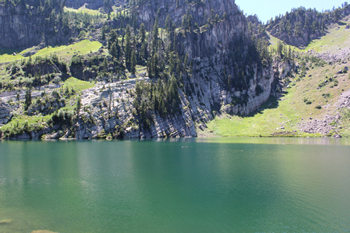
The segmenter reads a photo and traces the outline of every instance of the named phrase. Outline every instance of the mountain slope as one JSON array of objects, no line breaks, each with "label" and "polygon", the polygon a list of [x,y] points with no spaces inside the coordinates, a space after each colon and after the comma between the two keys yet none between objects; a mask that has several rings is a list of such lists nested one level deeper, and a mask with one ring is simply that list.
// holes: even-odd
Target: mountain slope
[{"label": "mountain slope", "polygon": [[[99,41],[105,45],[97,51],[86,54],[69,56],[61,53],[52,54],[48,57],[35,56],[35,48],[30,58],[4,66],[4,77],[8,77],[1,85],[10,102],[1,106],[7,111],[2,117],[8,123],[1,128],[2,138],[44,138],[73,137],[77,138],[134,137],[175,137],[196,136],[196,125],[203,128],[217,113],[226,112],[232,114],[248,115],[255,111],[273,94],[277,92],[279,73],[277,68],[273,68],[273,61],[266,44],[250,35],[246,18],[238,9],[233,0],[212,2],[190,1],[155,1],[151,0],[135,4],[130,1],[109,18],[102,15],[93,16],[72,11],[63,12],[71,41],[76,41],[86,38]],[[75,89],[65,88],[54,88],[69,81],[69,76],[96,83],[95,87],[80,92]],[[46,120],[30,123],[41,117]],[[287,58],[288,70],[292,67]],[[54,22],[61,28],[59,20]],[[66,61],[67,57],[71,57],[70,61]]]},{"label": "mountain slope", "polygon": [[[339,136],[350,137],[349,116],[349,99],[350,77],[348,70],[350,59],[349,46],[350,30],[347,25],[350,23],[349,16],[343,18],[340,22],[328,25],[327,33],[319,39],[311,41],[305,49],[299,49],[293,46],[290,47],[297,52],[295,60],[297,66],[299,66],[299,71],[284,79],[284,94],[277,98],[272,98],[262,106],[259,112],[251,116],[247,117],[230,116],[223,114],[217,117],[210,123],[205,131],[199,133],[199,135],[234,136],[331,136],[339,137]],[[270,35],[270,42],[275,49],[280,40]],[[284,47],[290,46],[285,43]]]}]

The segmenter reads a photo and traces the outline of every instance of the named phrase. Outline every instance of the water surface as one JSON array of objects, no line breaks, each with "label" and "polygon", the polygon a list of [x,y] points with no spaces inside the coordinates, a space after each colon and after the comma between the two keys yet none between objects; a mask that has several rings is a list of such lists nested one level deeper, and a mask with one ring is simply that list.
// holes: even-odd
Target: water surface
[{"label": "water surface", "polygon": [[0,142],[0,220],[7,219],[13,220],[11,224],[0,224],[0,231],[5,233],[30,232],[34,230],[45,229],[57,232],[207,232],[350,232],[350,140],[314,139],[236,138],[210,138],[208,139],[188,139],[157,141],[88,141],[72,142],[8,141]]}]

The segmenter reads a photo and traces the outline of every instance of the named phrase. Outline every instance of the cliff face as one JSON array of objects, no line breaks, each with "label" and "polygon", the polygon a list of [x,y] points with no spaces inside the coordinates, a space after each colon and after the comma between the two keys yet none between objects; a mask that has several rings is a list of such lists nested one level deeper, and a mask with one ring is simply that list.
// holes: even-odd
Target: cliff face
[{"label": "cliff face", "polygon": [[5,7],[2,5],[0,5],[0,46],[7,48],[13,48],[30,46],[39,44],[43,38],[42,31],[44,19],[42,17],[34,15],[30,15],[28,10],[24,10],[19,4],[15,7]]},{"label": "cliff face", "polygon": [[183,17],[187,12],[191,13],[194,22],[201,26],[207,23],[210,18],[214,18],[216,14],[222,17],[226,13],[227,16],[231,16],[237,14],[241,14],[238,9],[233,0],[222,0],[210,1],[210,3],[204,3],[200,1],[172,0],[150,0],[140,5],[137,9],[139,13],[138,16],[140,21],[151,26],[154,24],[156,18],[158,17],[158,23],[163,27],[165,24],[166,19],[168,15],[170,16],[177,27],[181,26]]},{"label": "cliff face", "polygon": [[[39,8],[31,5],[23,6],[19,4],[15,6],[11,5],[7,6],[0,4],[0,47],[11,48],[27,48],[41,43],[42,42],[46,45],[55,45],[68,40],[69,36],[69,33],[64,33],[61,27],[54,17],[54,19],[49,19],[45,17],[45,13],[41,12]],[[59,9],[55,9],[57,13]]]}]

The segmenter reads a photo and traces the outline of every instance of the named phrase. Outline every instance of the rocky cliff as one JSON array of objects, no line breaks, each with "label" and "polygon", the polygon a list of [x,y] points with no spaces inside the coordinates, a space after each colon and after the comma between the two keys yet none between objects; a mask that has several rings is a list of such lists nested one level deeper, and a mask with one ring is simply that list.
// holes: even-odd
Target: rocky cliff
[{"label": "rocky cliff", "polygon": [[43,38],[42,31],[44,19],[43,17],[35,15],[30,10],[24,9],[21,5],[4,7],[6,6],[0,4],[0,46],[7,48],[14,48],[30,46],[39,44]]},{"label": "rocky cliff", "polygon": [[16,48],[16,49],[29,47],[43,43],[43,46],[48,45],[55,45],[60,43],[63,41],[67,41],[69,36],[67,30],[64,31],[62,26],[57,17],[60,10],[59,8],[59,4],[45,8],[40,7],[37,2],[28,1],[29,5],[24,5],[20,4],[16,5],[0,3],[0,47],[11,48]]},{"label": "rocky cliff", "polygon": [[196,22],[199,27],[207,24],[209,20],[214,18],[217,15],[222,18],[225,15],[230,17],[237,15],[242,15],[238,8],[235,4],[234,0],[220,0],[207,2],[205,3],[201,1],[173,0],[149,0],[151,1],[146,1],[138,6],[137,9],[139,21],[149,25],[153,25],[156,17],[160,26],[164,26],[168,15],[170,16],[177,27],[181,26],[183,18],[188,13],[190,13],[193,21],[193,26]]}]

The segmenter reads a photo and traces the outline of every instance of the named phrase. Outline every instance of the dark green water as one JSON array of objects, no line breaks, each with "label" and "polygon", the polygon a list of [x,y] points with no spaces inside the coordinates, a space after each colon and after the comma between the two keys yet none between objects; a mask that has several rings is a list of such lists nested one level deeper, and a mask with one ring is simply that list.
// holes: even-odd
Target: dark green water
[{"label": "dark green water", "polygon": [[191,139],[175,141],[120,141],[108,142],[104,141],[88,142],[0,142],[0,220],[9,219],[14,220],[9,224],[0,224],[0,233],[30,232],[34,230],[44,229],[62,233],[111,232],[261,232],[350,232],[350,148],[348,140],[310,139],[238,139]]}]

